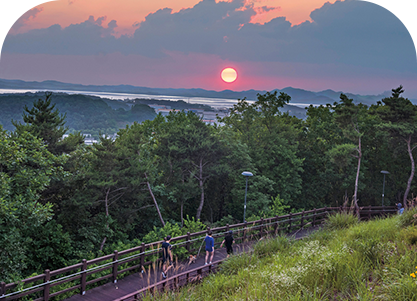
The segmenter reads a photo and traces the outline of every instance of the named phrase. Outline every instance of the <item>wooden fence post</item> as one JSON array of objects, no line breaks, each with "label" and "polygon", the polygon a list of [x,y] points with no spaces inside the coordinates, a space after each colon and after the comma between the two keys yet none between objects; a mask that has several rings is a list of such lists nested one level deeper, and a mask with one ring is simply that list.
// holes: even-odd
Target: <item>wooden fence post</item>
[{"label": "wooden fence post", "polygon": [[114,254],[112,267],[113,277],[113,283],[117,283],[118,264],[118,251],[116,250],[115,249]]},{"label": "wooden fence post", "polygon": [[368,218],[370,221],[371,217],[371,212],[372,208],[371,210],[371,205],[369,205],[368,210]]},{"label": "wooden fence post", "polygon": [[143,272],[144,264],[145,256],[145,252],[146,246],[145,248],[145,243],[142,243],[141,246],[141,254],[140,259],[141,269]]},{"label": "wooden fence post", "polygon": [[190,232],[187,232],[187,237],[186,242],[187,240],[186,246],[187,252],[190,253],[190,241],[191,239]]},{"label": "wooden fence post", "polygon": [[87,261],[88,260],[84,259],[82,261],[82,266],[81,271],[83,271],[81,278],[81,295],[85,295],[86,287],[86,272],[85,272],[87,269]]},{"label": "wooden fence post", "polygon": [[245,220],[244,225],[244,230],[242,242],[244,243],[246,240],[246,235],[247,227],[247,223]]},{"label": "wooden fence post", "polygon": [[304,211],[302,211],[301,220],[301,230],[304,226]]},{"label": "wooden fence post", "polygon": [[50,288],[50,270],[48,269],[46,269],[44,273],[45,273],[44,282],[45,283],[47,283],[44,286],[44,300],[47,301],[49,300]]},{"label": "wooden fence post", "polygon": [[226,231],[229,232],[230,231],[230,227],[229,224],[226,224]]},{"label": "wooden fence post", "polygon": [[314,208],[313,219],[313,225],[312,223],[313,227],[315,227],[316,217],[317,212],[316,208]]},{"label": "wooden fence post", "polygon": [[175,289],[178,289],[179,287],[179,278],[177,277],[174,278],[175,282],[174,280]]},{"label": "wooden fence post", "polygon": [[5,289],[6,284],[5,282],[1,282],[0,289],[0,296],[4,296],[6,293],[6,287]]},{"label": "wooden fence post", "polygon": [[289,222],[288,231],[287,229],[288,233],[291,232],[292,222],[292,213],[290,213],[289,216],[289,220],[288,224]]},{"label": "wooden fence post", "polygon": [[279,217],[278,215],[275,216],[274,231],[276,236],[278,233],[277,234],[278,230],[278,221]]},{"label": "wooden fence post", "polygon": [[261,218],[260,223],[261,223],[260,232],[260,236],[262,239],[263,236],[264,228],[263,224],[264,226],[264,220],[265,219]]}]

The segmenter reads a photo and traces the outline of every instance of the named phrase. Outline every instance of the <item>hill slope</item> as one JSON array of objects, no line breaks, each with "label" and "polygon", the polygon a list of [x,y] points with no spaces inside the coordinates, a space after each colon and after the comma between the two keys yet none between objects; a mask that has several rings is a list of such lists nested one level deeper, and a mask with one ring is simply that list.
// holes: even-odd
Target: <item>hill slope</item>
[{"label": "hill slope", "polygon": [[330,231],[326,229],[316,233],[303,241],[292,241],[285,237],[280,237],[267,241],[261,241],[255,246],[252,254],[242,254],[232,257],[223,264],[220,272],[204,280],[202,284],[186,288],[175,294],[167,293],[157,296],[159,300],[357,300],[417,300],[416,270],[417,258],[415,239],[417,232],[411,224],[414,215],[417,211],[415,209],[401,216],[364,222],[349,228]]}]

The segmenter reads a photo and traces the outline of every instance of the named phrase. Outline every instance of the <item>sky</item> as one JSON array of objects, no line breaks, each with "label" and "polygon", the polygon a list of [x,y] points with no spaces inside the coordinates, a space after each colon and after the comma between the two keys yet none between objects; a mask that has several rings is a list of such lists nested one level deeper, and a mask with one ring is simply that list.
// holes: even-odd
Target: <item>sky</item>
[{"label": "sky", "polygon": [[[38,0],[36,7],[33,3],[37,0],[18,0],[11,3],[19,8],[26,1],[28,6],[8,22],[2,21],[0,26],[7,34],[1,49],[0,66],[0,78],[33,81],[54,80],[71,83],[103,85],[117,85],[122,84],[158,88],[200,88],[219,91],[227,89],[238,91],[282,89],[289,86],[314,91],[331,90],[362,94],[379,94],[403,84],[407,97],[417,98],[417,69],[416,52],[410,29],[415,25],[414,16],[410,17],[412,1],[398,0],[392,9],[402,20],[383,7],[369,2],[353,0],[338,1],[310,0],[127,0],[61,0],[44,3]],[[221,79],[220,74],[225,67],[233,67],[239,76],[233,83],[227,83]],[[0,10],[14,12],[9,3],[1,3]]]}]

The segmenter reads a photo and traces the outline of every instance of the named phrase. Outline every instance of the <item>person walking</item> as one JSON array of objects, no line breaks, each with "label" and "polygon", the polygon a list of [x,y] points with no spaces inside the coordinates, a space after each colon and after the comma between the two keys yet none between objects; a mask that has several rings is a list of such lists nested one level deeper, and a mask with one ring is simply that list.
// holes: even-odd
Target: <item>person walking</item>
[{"label": "person walking", "polygon": [[212,236],[212,231],[210,230],[208,230],[207,235],[204,240],[206,244],[205,251],[206,249],[205,264],[206,265],[209,258],[210,256],[210,260],[209,264],[211,264],[214,256],[214,239]]},{"label": "person walking", "polygon": [[403,214],[404,210],[404,208],[402,208],[402,204],[400,202],[396,204],[397,206],[397,211],[399,215]]},{"label": "person walking", "polygon": [[163,254],[162,263],[163,263],[162,268],[162,277],[165,279],[167,277],[167,273],[172,266],[173,262],[172,249],[172,245],[170,244],[171,238],[170,234],[169,236],[168,234],[167,236],[162,244],[162,250]]},{"label": "person walking", "polygon": [[233,254],[233,249],[232,244],[235,243],[233,236],[233,232],[231,229],[226,235],[224,240],[223,241],[220,246],[221,247],[225,244],[227,252],[227,257],[229,257],[229,255]]}]

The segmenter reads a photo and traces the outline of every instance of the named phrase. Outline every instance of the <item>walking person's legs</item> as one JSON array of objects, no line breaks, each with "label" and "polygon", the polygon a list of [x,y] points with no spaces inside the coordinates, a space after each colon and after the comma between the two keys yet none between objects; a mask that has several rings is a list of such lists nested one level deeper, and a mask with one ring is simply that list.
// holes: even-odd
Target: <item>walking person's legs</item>
[{"label": "walking person's legs", "polygon": [[166,268],[166,262],[164,259],[162,266],[162,274],[163,278],[166,278],[166,271],[167,273]]}]

